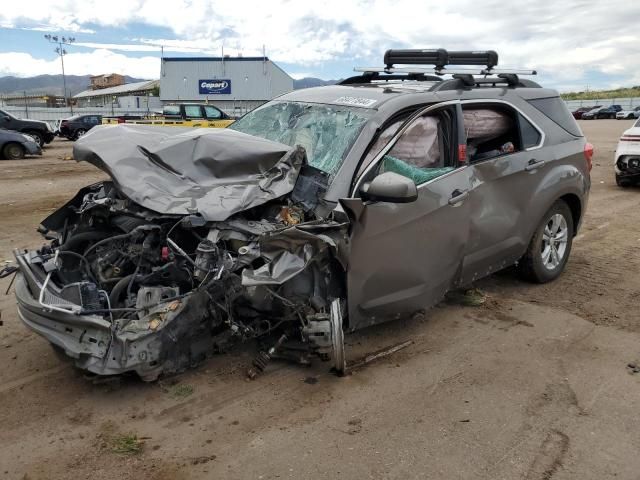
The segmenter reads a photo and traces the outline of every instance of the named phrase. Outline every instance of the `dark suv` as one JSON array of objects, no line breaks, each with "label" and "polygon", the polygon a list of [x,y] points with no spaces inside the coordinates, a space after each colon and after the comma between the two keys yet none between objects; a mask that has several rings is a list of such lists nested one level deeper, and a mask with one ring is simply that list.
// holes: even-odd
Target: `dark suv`
[{"label": "dark suv", "polygon": [[28,135],[41,147],[51,142],[55,137],[55,136],[51,128],[47,122],[37,120],[21,119],[17,118],[5,111],[0,110],[0,128],[16,131]]},{"label": "dark suv", "polygon": [[82,136],[93,127],[102,123],[102,115],[75,115],[61,121],[59,129],[59,135],[70,140],[76,140]]},{"label": "dark suv", "polygon": [[[337,371],[345,370],[343,333],[409,315],[435,305],[448,292],[515,264],[523,277],[535,282],[551,282],[563,272],[587,206],[593,150],[557,92],[520,77],[524,72],[498,70],[496,52],[391,51],[385,55],[385,66],[342,81],[339,85],[297,90],[277,98],[252,111],[226,129],[177,130],[131,125],[97,128],[74,144],[74,159],[93,163],[113,179],[90,185],[43,221],[39,231],[49,240],[41,249],[15,252],[20,271],[16,284],[19,313],[25,324],[71,356],[79,367],[103,375],[134,371],[147,380],[194,365],[234,341],[260,339],[267,349],[256,358],[252,375],[263,369],[273,354],[307,364],[312,354],[331,361]],[[483,65],[473,70],[456,70],[455,65]],[[434,67],[395,67],[399,64],[428,64]]]},{"label": "dark suv", "polygon": [[581,120],[606,119],[615,119],[618,112],[622,110],[621,105],[611,105],[607,107],[601,107],[595,108],[587,112],[583,113]]}]

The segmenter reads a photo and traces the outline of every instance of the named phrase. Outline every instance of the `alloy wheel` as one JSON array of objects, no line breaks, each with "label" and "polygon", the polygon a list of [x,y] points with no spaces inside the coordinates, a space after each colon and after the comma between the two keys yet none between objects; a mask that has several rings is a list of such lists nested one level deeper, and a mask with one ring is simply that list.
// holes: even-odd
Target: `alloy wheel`
[{"label": "alloy wheel", "polygon": [[555,270],[562,262],[566,253],[568,237],[568,229],[567,222],[564,216],[560,213],[556,213],[549,218],[543,233],[541,255],[543,264],[547,270]]}]

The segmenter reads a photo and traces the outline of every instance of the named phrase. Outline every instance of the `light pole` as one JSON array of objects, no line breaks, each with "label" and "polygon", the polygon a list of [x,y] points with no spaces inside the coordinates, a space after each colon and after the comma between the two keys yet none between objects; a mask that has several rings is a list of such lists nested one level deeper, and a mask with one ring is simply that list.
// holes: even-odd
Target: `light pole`
[{"label": "light pole", "polygon": [[[70,45],[75,41],[75,37],[59,37],[56,35],[45,34],[44,37],[46,39],[51,43],[56,44],[55,52],[60,56],[62,68],[63,82],[63,94],[64,98],[65,106],[67,105],[67,98],[66,79],[64,65],[64,61],[63,57],[67,54],[66,50],[63,47],[63,45]],[[69,105],[72,116],[73,114],[73,107],[72,102],[69,102]]]}]

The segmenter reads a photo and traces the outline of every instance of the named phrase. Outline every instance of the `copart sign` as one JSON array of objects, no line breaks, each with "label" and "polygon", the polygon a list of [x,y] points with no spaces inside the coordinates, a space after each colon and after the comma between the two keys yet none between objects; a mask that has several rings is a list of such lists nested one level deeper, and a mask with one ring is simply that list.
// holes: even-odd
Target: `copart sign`
[{"label": "copart sign", "polygon": [[231,79],[200,79],[199,82],[199,93],[202,94],[212,95],[219,94],[231,94]]}]

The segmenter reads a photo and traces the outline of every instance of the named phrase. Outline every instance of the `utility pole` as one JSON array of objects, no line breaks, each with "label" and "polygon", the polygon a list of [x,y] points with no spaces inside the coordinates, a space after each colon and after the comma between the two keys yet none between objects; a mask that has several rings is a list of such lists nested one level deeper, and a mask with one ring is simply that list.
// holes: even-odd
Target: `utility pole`
[{"label": "utility pole", "polygon": [[[43,36],[51,43],[58,45],[54,51],[60,56],[62,68],[63,84],[63,94],[65,105],[67,105],[67,99],[66,78],[64,66],[64,61],[63,57],[68,53],[63,47],[63,45],[70,45],[76,41],[74,37],[67,37],[47,34]],[[69,105],[72,116],[73,114],[73,106],[71,101],[69,101]]]}]

